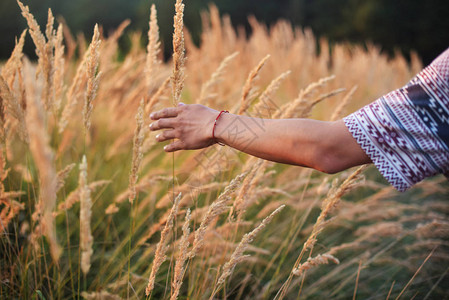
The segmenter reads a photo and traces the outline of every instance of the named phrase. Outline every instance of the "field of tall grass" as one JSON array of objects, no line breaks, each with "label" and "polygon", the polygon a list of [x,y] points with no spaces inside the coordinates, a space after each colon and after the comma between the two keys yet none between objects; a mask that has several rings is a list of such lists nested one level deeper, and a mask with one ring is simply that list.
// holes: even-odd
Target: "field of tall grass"
[{"label": "field of tall grass", "polygon": [[[441,176],[426,180],[404,193],[397,193],[372,166],[329,175],[303,168],[264,161],[218,145],[202,150],[166,154],[148,129],[150,112],[179,103],[198,103],[255,117],[262,130],[265,118],[313,118],[325,120],[338,119],[405,83],[423,67],[414,53],[408,63],[400,54],[388,59],[377,46],[331,45],[325,40],[317,40],[309,29],[294,28],[283,20],[268,28],[250,16],[251,34],[232,28],[229,17],[221,17],[214,6],[202,14],[203,30],[198,48],[183,27],[183,4],[177,0],[174,22],[173,57],[168,63],[162,60],[158,26],[173,26],[158,23],[154,5],[149,13],[148,46],[142,47],[142,33],[126,33],[133,45],[127,54],[120,53],[118,43],[129,22],[125,22],[106,37],[98,25],[93,29],[92,37],[72,36],[68,28],[55,22],[50,10],[46,26],[39,26],[26,6],[18,2],[29,28],[19,37],[10,58],[0,65],[0,178],[0,282],[0,299],[7,299],[393,299],[447,299],[449,292],[449,183]],[[26,34],[32,36],[38,60],[30,61],[22,52]],[[239,123],[227,129],[236,139],[248,126]]]}]

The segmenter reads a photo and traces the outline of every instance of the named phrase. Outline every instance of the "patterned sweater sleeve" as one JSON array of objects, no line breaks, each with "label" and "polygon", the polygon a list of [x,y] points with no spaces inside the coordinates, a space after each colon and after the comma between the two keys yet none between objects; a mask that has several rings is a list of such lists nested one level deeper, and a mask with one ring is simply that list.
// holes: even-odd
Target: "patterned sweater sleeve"
[{"label": "patterned sweater sleeve", "polygon": [[404,191],[416,183],[428,177],[438,174],[449,175],[449,48],[417,75],[404,87],[385,95],[343,119],[350,132],[384,177],[399,191]]}]

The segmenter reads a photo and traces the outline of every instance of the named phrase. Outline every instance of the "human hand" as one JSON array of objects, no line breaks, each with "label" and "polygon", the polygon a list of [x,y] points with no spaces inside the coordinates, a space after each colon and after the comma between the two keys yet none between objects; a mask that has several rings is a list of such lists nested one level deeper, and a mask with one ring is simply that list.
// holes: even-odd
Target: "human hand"
[{"label": "human hand", "polygon": [[205,148],[215,143],[212,137],[212,132],[215,119],[219,112],[202,105],[196,104],[188,105],[181,103],[176,107],[165,108],[159,111],[154,112],[150,114],[150,118],[156,121],[150,124],[150,130],[154,131],[166,129],[156,136],[157,142],[162,142],[168,140],[177,139],[163,148],[167,152],[172,152],[180,150],[189,150]]}]

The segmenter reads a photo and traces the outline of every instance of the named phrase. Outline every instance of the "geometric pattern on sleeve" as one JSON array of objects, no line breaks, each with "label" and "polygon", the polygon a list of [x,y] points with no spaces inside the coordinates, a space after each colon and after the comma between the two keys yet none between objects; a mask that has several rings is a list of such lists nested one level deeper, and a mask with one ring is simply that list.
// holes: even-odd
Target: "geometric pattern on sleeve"
[{"label": "geometric pattern on sleeve", "polygon": [[416,183],[428,177],[438,174],[449,175],[449,48],[417,75],[405,86],[382,97],[343,119],[347,127],[360,146],[371,159],[382,175],[399,191],[404,191]]}]

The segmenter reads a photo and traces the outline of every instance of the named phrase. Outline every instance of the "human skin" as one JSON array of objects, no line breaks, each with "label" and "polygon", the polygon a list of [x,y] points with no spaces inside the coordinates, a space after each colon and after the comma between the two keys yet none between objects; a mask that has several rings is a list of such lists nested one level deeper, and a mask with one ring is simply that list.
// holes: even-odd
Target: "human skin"
[{"label": "human skin", "polygon": [[167,152],[200,149],[205,148],[218,142],[257,157],[276,162],[308,167],[327,173],[335,173],[354,166],[371,163],[370,159],[360,147],[350,133],[342,120],[332,122],[320,121],[309,119],[263,119],[227,113],[223,113],[217,121],[215,132],[215,140],[212,136],[214,122],[218,115],[219,111],[197,104],[187,105],[182,103],[176,107],[167,108],[151,113],[150,118],[155,121],[150,124],[150,129],[154,131],[163,130],[155,137],[158,142],[174,140],[163,148]]}]

